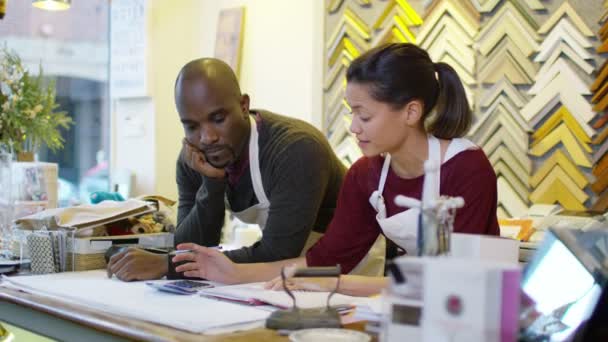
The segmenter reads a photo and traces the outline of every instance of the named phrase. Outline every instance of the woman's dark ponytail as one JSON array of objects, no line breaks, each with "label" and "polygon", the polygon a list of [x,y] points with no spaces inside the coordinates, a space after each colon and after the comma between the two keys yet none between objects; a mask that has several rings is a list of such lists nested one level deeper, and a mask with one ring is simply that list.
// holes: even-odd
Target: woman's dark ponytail
[{"label": "woman's dark ponytail", "polygon": [[[374,48],[361,55],[352,62],[347,71],[347,81],[361,83],[370,85],[372,97],[378,101],[390,104],[394,109],[400,109],[411,101],[417,99],[423,102],[425,111],[422,120],[429,119],[426,126],[427,131],[439,138],[450,139],[464,136],[470,127],[472,117],[464,89],[459,77],[452,67],[444,63],[433,63],[428,54],[425,50],[409,43],[393,43]],[[435,113],[429,118],[435,108]]]},{"label": "woman's dark ponytail", "polygon": [[472,115],[463,85],[455,70],[448,64],[442,62],[433,64],[437,73],[439,82],[439,95],[437,100],[435,113],[433,118],[428,124],[427,130],[436,137],[444,139],[449,139],[464,136],[468,131],[470,127],[472,119]]}]

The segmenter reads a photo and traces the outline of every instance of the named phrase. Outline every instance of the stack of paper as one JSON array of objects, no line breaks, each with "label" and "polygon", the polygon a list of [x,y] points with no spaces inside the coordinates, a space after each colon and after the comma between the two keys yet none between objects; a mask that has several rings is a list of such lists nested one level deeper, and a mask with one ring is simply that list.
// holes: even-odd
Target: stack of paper
[{"label": "stack of paper", "polygon": [[196,333],[201,333],[213,328],[224,327],[265,320],[270,312],[254,307],[250,307],[208,299],[198,296],[186,296],[164,293],[145,285],[145,282],[123,282],[115,278],[108,279],[105,270],[97,270],[85,272],[70,272],[36,276],[3,277],[1,286],[10,286],[28,292],[58,298],[62,300],[119,316],[134,318]]},{"label": "stack of paper", "polygon": [[[248,303],[253,305],[265,303],[281,308],[290,308],[293,304],[293,300],[283,291],[268,290],[264,289],[264,283],[253,283],[249,284],[226,286],[201,290],[200,292],[203,296]],[[292,291],[296,299],[296,303],[299,308],[321,308],[327,305],[328,292]],[[337,307],[352,306],[365,302],[368,298],[359,297],[355,297],[339,294],[335,294],[331,299],[330,303],[332,307]]]},{"label": "stack of paper", "polygon": [[524,263],[531,261],[536,252],[539,244],[539,243],[535,242],[522,242],[521,244],[520,242],[519,255],[519,262]]},{"label": "stack of paper", "polygon": [[365,301],[361,301],[356,307],[354,317],[355,319],[364,320],[370,322],[378,322],[381,320],[382,308],[382,297],[378,296],[376,297],[365,298]]},{"label": "stack of paper", "polygon": [[22,265],[26,265],[30,263],[30,259],[16,260],[8,259],[1,256],[0,257],[0,274],[2,274],[14,272],[18,270]]},{"label": "stack of paper", "polygon": [[367,323],[365,327],[366,331],[371,333],[380,334],[382,326],[383,315],[382,314],[382,308],[384,301],[383,297],[379,296],[367,298],[356,306],[355,312],[353,316],[353,321],[366,321]]}]

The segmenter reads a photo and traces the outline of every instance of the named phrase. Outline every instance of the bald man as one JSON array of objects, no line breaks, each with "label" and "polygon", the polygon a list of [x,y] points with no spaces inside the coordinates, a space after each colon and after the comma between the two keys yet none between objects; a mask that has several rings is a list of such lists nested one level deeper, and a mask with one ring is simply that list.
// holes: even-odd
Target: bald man
[{"label": "bald man", "polygon": [[[235,75],[228,65],[217,59],[205,58],[191,61],[182,68],[175,83],[175,102],[185,134],[181,153],[177,163],[176,176],[179,194],[178,222],[175,238],[175,243],[192,242],[205,246],[219,245],[226,208],[242,221],[257,224],[262,228],[262,239],[251,246],[225,252],[226,256],[236,263],[267,262],[297,257],[313,245],[325,230],[333,214],[345,170],[344,166],[337,158],[322,133],[308,123],[262,110],[250,109],[249,95],[242,94]],[[112,257],[108,265],[108,275],[116,274],[118,278],[127,281],[159,278],[166,274],[173,275],[166,255],[156,255],[137,249],[129,249]]]}]

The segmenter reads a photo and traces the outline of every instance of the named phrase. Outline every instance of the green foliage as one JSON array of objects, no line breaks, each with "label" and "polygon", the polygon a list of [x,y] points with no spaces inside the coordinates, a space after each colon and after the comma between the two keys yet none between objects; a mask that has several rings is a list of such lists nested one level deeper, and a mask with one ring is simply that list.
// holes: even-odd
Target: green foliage
[{"label": "green foliage", "polygon": [[64,140],[60,133],[59,128],[68,129],[73,122],[65,111],[57,111],[58,105],[55,101],[55,83],[44,84],[42,67],[36,77],[25,69],[19,56],[5,47],[0,52],[0,144],[17,152],[26,150],[35,151],[43,144],[53,151],[63,148]]}]

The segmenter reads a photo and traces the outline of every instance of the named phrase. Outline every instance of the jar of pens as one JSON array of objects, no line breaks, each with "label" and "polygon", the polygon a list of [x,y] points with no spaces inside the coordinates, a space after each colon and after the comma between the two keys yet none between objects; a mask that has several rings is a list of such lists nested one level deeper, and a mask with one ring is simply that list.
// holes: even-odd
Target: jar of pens
[{"label": "jar of pens", "polygon": [[442,196],[437,199],[432,207],[424,209],[423,214],[422,227],[419,227],[419,231],[422,231],[423,236],[421,240],[422,241],[421,255],[446,255],[450,253],[451,239],[451,234],[457,209],[462,207],[464,204],[462,197],[452,197]]}]

